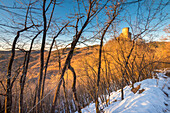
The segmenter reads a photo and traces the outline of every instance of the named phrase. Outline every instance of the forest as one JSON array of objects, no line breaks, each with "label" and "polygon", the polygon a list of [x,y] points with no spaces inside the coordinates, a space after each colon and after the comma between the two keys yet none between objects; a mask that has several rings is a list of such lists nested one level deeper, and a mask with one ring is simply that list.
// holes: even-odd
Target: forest
[{"label": "forest", "polygon": [[153,78],[156,69],[161,69],[170,68],[170,42],[169,32],[170,34],[169,13],[167,10],[169,7],[169,0],[63,0],[59,1],[55,0],[14,0],[10,3],[4,0],[0,0],[0,30],[1,34],[0,39],[0,113],[69,113],[76,112],[81,113],[83,109],[91,103],[95,103],[96,113],[102,113],[103,108],[101,108],[100,103],[105,103],[105,107],[110,105],[110,96],[111,92],[121,90],[121,100],[123,100],[125,93],[123,88],[130,84],[133,90],[135,83],[149,78]]}]

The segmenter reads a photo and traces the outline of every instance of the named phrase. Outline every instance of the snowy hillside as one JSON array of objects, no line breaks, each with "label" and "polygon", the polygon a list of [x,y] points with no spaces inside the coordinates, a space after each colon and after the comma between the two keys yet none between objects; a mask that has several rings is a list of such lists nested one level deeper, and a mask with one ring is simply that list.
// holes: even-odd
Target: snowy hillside
[{"label": "snowy hillside", "polygon": [[[170,96],[170,78],[161,73],[158,74],[158,79],[147,79],[140,82],[135,83],[134,87],[135,86],[136,87],[140,85],[140,89],[134,94],[131,90],[131,88],[130,86],[126,86],[124,89],[125,98],[122,102],[121,100],[121,96],[120,91],[119,89],[117,92],[112,92],[110,98],[110,104],[109,106],[104,108],[103,111],[106,113],[148,113],[159,113],[170,112],[170,98],[167,96]],[[95,105],[96,104],[92,103],[91,104],[83,109],[82,110],[83,113],[95,113]],[[102,108],[102,104],[99,105],[101,105],[100,108]],[[141,91],[140,93],[139,95],[139,91]]]}]

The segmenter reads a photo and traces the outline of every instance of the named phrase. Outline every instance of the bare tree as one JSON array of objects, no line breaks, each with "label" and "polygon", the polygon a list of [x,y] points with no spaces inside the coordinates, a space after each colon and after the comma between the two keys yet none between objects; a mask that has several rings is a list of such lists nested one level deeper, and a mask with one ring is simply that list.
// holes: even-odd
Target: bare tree
[{"label": "bare tree", "polygon": [[107,25],[106,26],[106,27],[103,32],[100,40],[99,56],[99,64],[98,69],[97,84],[97,89],[95,103],[96,109],[96,113],[100,113],[100,111],[98,107],[99,107],[99,103],[98,98],[100,87],[99,89],[100,84],[99,86],[100,79],[100,75],[101,63],[102,50],[103,44],[103,40],[106,33],[112,23],[115,19],[119,12],[120,9],[121,11],[121,7],[119,10],[120,5],[119,7],[118,0],[114,5],[113,11],[114,9],[114,11],[111,16],[112,16]]},{"label": "bare tree", "polygon": [[19,103],[19,113],[23,113],[23,97],[24,87],[26,79],[27,72],[29,64],[31,52],[34,41],[42,31],[39,31],[32,40],[31,42],[29,51],[23,51],[25,52],[25,56],[23,66],[23,70],[22,74],[20,78],[20,88]]},{"label": "bare tree", "polygon": [[[40,70],[38,82],[38,89],[37,96],[38,100],[37,98],[37,103],[40,101],[41,97],[41,91],[43,94],[42,83],[43,78],[44,62],[44,53],[46,38],[47,32],[50,25],[54,10],[56,4],[56,0],[52,1],[54,0],[51,0],[48,6],[47,7],[46,9],[46,0],[44,0],[43,3],[43,25],[44,23],[43,28],[44,26],[43,31],[43,35],[41,47],[40,54]],[[48,10],[52,2],[54,2],[53,5],[53,7],[51,13],[50,18],[47,24],[46,12],[48,11]],[[41,102],[40,105],[38,103],[37,108],[37,112],[40,113],[42,109],[43,108],[39,108],[41,107]],[[45,83],[45,80],[44,81]]]},{"label": "bare tree", "polygon": [[10,84],[13,83],[15,80],[15,78],[12,79],[12,82],[11,81],[11,72],[14,59],[15,55],[15,51],[16,43],[20,35],[20,33],[21,33],[33,27],[34,25],[27,27],[17,32],[17,35],[14,39],[12,47],[11,56],[8,64],[7,75],[6,86],[7,84],[6,89],[5,104],[5,111],[6,113],[10,113],[11,112],[12,100],[12,89],[13,85],[12,87],[13,84]]},{"label": "bare tree", "polygon": [[[55,112],[55,108],[59,93],[61,84],[62,82],[62,80],[64,76],[66,69],[69,65],[73,55],[73,52],[77,43],[78,42],[80,37],[84,30],[91,20],[92,19],[102,10],[100,9],[95,9],[95,6],[97,2],[96,0],[90,0],[89,3],[89,7],[87,11],[87,14],[86,19],[80,30],[78,31],[77,27],[76,29],[76,33],[75,37],[76,36],[72,43],[71,42],[71,47],[66,59],[64,66],[62,70],[62,71],[59,81],[56,91],[53,101],[53,103],[51,109],[51,113],[54,113]],[[78,26],[79,19],[83,18],[82,17],[78,18],[80,17],[77,18],[76,26]]]}]

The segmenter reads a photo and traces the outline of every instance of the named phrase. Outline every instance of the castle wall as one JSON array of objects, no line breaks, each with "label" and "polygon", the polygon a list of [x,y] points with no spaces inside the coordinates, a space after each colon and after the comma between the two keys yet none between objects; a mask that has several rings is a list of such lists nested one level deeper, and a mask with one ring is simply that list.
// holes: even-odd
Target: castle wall
[{"label": "castle wall", "polygon": [[129,36],[129,29],[130,28],[126,27],[122,29],[122,32],[125,38],[128,38]]}]

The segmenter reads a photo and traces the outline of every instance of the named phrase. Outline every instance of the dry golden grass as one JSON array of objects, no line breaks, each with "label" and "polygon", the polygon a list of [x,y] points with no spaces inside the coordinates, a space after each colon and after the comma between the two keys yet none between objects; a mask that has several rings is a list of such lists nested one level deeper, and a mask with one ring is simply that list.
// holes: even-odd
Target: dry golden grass
[{"label": "dry golden grass", "polygon": [[140,84],[136,87],[131,89],[131,91],[135,94],[140,88],[141,84]]}]

